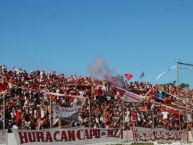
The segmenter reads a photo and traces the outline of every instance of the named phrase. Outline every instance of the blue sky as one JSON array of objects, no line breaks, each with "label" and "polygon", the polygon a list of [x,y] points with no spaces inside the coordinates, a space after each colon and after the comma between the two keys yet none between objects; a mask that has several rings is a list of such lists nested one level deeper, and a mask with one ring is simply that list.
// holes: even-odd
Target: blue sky
[{"label": "blue sky", "polygon": [[[5,65],[10,68],[15,66],[20,67],[29,71],[38,69],[48,71],[55,71],[59,73],[63,73],[67,76],[71,74],[88,75],[88,68],[98,56],[102,57],[110,69],[116,74],[123,74],[127,72],[134,74],[133,81],[139,79],[140,73],[144,71],[145,75],[144,81],[153,82],[159,73],[174,65],[178,61],[193,63],[193,0],[0,0],[0,65]],[[173,71],[160,78],[160,81],[173,81],[176,77],[176,73]]]}]

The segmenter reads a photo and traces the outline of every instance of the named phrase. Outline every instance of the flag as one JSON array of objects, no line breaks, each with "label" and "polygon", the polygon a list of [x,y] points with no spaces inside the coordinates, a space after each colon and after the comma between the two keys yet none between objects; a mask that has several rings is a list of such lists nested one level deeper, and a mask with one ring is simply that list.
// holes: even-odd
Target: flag
[{"label": "flag", "polygon": [[157,99],[163,101],[164,101],[165,96],[165,92],[161,91],[157,91]]},{"label": "flag", "polygon": [[173,81],[172,84],[174,86],[176,86],[176,81]]},{"label": "flag", "polygon": [[145,75],[143,71],[140,75],[140,78],[144,78]]},{"label": "flag", "polygon": [[133,77],[133,75],[129,73],[126,73],[125,76],[126,79],[129,80]]},{"label": "flag", "polygon": [[124,93],[124,99],[123,99],[125,103],[134,102],[141,102],[142,101],[142,97],[139,95],[132,92],[131,92],[119,87],[116,87],[117,89],[123,91]]},{"label": "flag", "polygon": [[109,77],[107,80],[114,85],[118,86],[122,86],[122,80],[120,76],[111,76],[113,77]]},{"label": "flag", "polygon": [[173,66],[164,71],[157,76],[154,82],[155,83],[158,79],[169,71],[173,70],[173,69],[177,68],[177,65]]},{"label": "flag", "polygon": [[129,91],[126,91],[124,95],[125,99],[124,97],[124,101],[125,103],[132,102],[141,102],[142,101],[142,97],[137,94],[134,93]]}]

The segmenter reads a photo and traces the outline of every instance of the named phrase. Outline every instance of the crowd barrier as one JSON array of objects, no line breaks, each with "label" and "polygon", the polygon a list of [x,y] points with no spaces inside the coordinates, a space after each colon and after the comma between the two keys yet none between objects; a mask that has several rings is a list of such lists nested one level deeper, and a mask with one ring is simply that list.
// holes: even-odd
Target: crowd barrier
[{"label": "crowd barrier", "polygon": [[11,145],[67,145],[81,145],[90,144],[95,145],[99,143],[104,145],[109,144],[119,144],[142,143],[159,143],[172,143],[176,142],[187,143],[192,143],[193,141],[193,131],[188,131],[184,130],[174,131],[163,129],[156,129],[138,128],[134,128],[131,130],[123,131],[122,129],[118,129],[90,128],[72,128],[70,129],[62,129],[40,130],[33,130],[35,131],[27,130],[13,130],[13,133],[7,133],[6,136],[7,140],[4,138],[0,137],[0,144]]}]

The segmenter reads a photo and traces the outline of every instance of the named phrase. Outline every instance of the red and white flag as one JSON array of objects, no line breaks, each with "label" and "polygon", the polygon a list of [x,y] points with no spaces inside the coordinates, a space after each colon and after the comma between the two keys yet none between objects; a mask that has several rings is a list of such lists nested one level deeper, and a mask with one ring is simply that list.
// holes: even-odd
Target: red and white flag
[{"label": "red and white flag", "polygon": [[119,87],[116,87],[117,89],[123,91],[124,93],[123,97],[124,95],[124,101],[125,103],[132,102],[141,102],[143,98],[139,95],[132,92],[131,92]]}]

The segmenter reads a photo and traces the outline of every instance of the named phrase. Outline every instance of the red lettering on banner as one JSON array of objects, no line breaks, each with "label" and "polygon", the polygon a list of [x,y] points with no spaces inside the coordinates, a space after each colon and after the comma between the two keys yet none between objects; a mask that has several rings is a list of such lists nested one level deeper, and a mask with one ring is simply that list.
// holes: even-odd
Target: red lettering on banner
[{"label": "red lettering on banner", "polygon": [[36,138],[35,134],[36,136],[35,132],[28,132],[27,135],[28,133],[29,142],[36,142]]},{"label": "red lettering on banner", "polygon": [[44,133],[42,132],[37,132],[36,134],[37,138],[37,142],[44,142]]},{"label": "red lettering on banner", "polygon": [[67,136],[66,131],[62,131],[61,137],[61,141],[68,141],[68,140]]},{"label": "red lettering on banner", "polygon": [[156,140],[160,140],[162,137],[161,132],[157,132],[156,130],[155,134],[156,132]]},{"label": "red lettering on banner", "polygon": [[57,135],[61,133],[59,131],[55,131],[57,132],[54,132],[54,141],[59,142],[61,140],[57,139]]},{"label": "red lettering on banner", "polygon": [[150,135],[151,137],[151,131],[147,133],[146,134],[146,140],[149,141],[151,140]]},{"label": "red lettering on banner", "polygon": [[91,129],[89,130],[91,139],[93,138],[93,130]]},{"label": "red lettering on banner", "polygon": [[69,141],[75,141],[76,140],[75,135],[75,131],[73,130],[68,130],[68,133]]},{"label": "red lettering on banner", "polygon": [[28,143],[27,133],[25,132],[18,132],[20,140],[20,144],[27,143]]},{"label": "red lettering on banner", "polygon": [[123,138],[123,130],[121,129],[108,129],[107,136],[108,137],[110,137],[121,138],[119,137]]},{"label": "red lettering on banner", "polygon": [[53,140],[50,132],[46,132],[46,138],[45,142],[53,142]]},{"label": "red lettering on banner", "polygon": [[[17,131],[18,135],[18,139],[21,139],[17,142],[21,144],[21,145],[27,143],[32,143],[32,145],[35,141],[38,145],[38,142],[51,143],[65,142],[69,144],[73,142],[74,141],[82,140],[97,139],[100,141],[101,136],[105,139],[109,137],[117,138],[121,136],[123,133],[121,129],[103,129],[97,128],[99,129],[85,128],[78,128],[80,129],[75,129],[57,130],[49,130],[31,131]],[[109,140],[111,139],[106,139]]]},{"label": "red lettering on banner", "polygon": [[[84,131],[81,129],[77,131],[77,138],[80,140],[84,140],[84,138],[82,138],[83,136]],[[81,133],[82,131],[82,135]]]},{"label": "red lettering on banner", "polygon": [[155,131],[151,132],[150,139],[151,137],[151,140],[155,141],[155,132],[153,132]]},{"label": "red lettering on banner", "polygon": [[118,130],[117,129],[113,129],[113,133],[114,131],[113,136],[114,137],[116,137]]},{"label": "red lettering on banner", "polygon": [[182,132],[180,131],[173,131],[162,129],[153,130],[153,131],[148,129],[144,129],[140,130],[139,128],[138,133],[137,140],[140,141],[161,141],[165,142],[166,140],[166,142],[171,141],[181,140],[182,138]]},{"label": "red lettering on banner", "polygon": [[162,136],[162,139],[167,140],[167,137],[165,132],[161,132]]},{"label": "red lettering on banner", "polygon": [[108,131],[107,137],[113,137],[113,131],[114,130],[110,129]]},{"label": "red lettering on banner", "polygon": [[179,133],[176,133],[172,132],[172,136],[170,138],[177,140],[180,140],[181,138],[179,135]]},{"label": "red lettering on banner", "polygon": [[177,139],[180,140],[181,140],[182,134],[182,132],[178,132],[177,135]]},{"label": "red lettering on banner", "polygon": [[97,134],[96,138],[101,138],[100,134],[101,135],[100,133],[100,129],[97,129]]},{"label": "red lettering on banner", "polygon": [[146,135],[146,140],[149,141],[154,141],[152,136],[153,132],[151,131],[149,132],[147,132]]},{"label": "red lettering on banner", "polygon": [[42,132],[37,132],[36,134],[37,138],[37,142],[44,142],[44,133]]},{"label": "red lettering on banner", "polygon": [[173,137],[173,132],[168,132],[168,139],[170,140],[171,139],[175,139],[174,135]]},{"label": "red lettering on banner", "polygon": [[147,141],[146,137],[146,133],[141,134],[143,135],[144,139],[143,141]]},{"label": "red lettering on banner", "polygon": [[84,138],[87,139],[91,139],[91,135],[90,137],[88,129],[85,129],[85,131]]},{"label": "red lettering on banner", "polygon": [[[112,137],[120,138],[118,137],[122,136],[122,130],[118,129],[113,129],[114,131],[114,136]],[[120,132],[119,133],[119,131],[120,131]]]},{"label": "red lettering on banner", "polygon": [[95,137],[96,138],[100,138],[100,129],[93,129],[93,134]]}]

